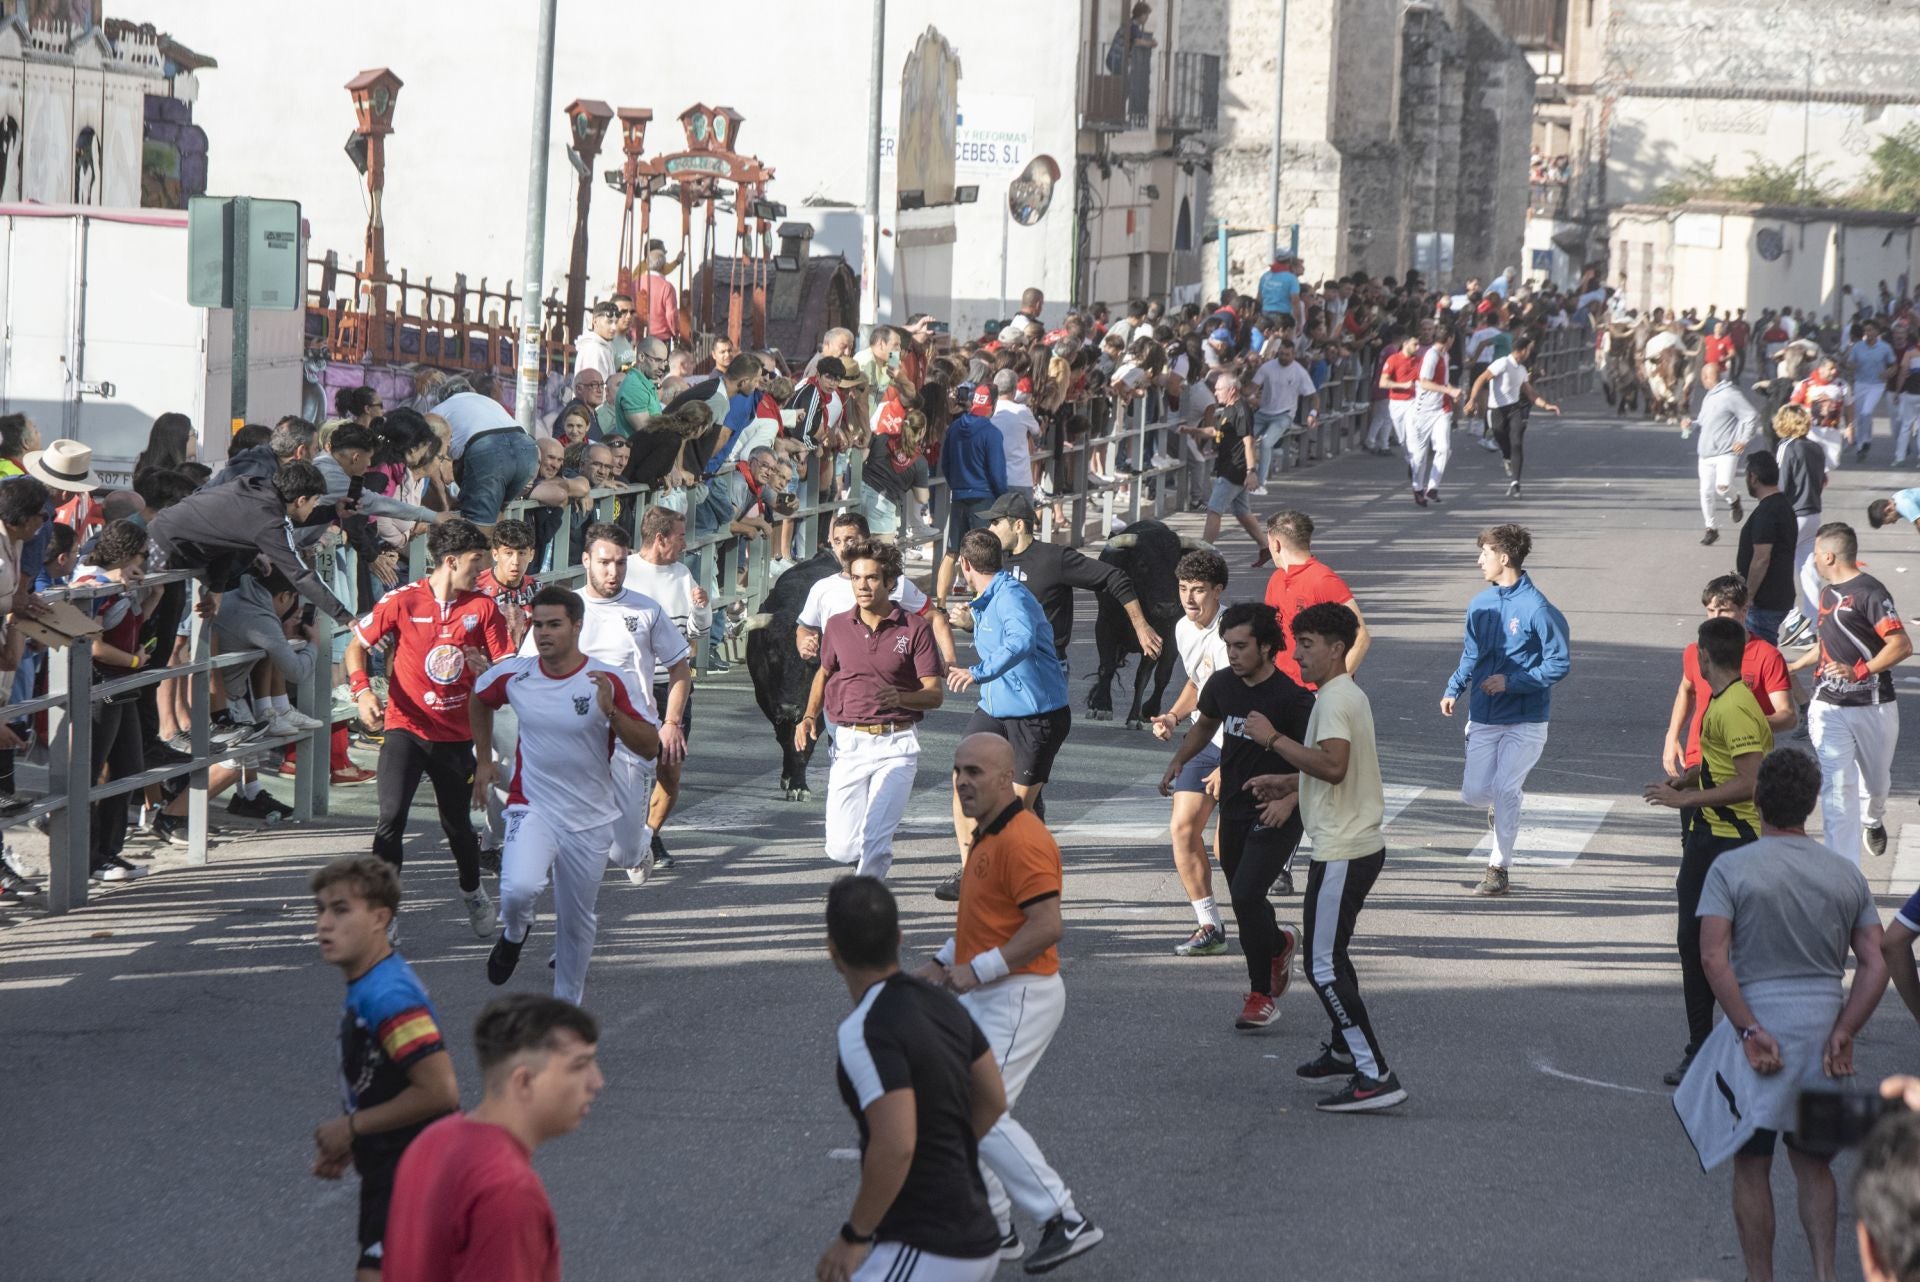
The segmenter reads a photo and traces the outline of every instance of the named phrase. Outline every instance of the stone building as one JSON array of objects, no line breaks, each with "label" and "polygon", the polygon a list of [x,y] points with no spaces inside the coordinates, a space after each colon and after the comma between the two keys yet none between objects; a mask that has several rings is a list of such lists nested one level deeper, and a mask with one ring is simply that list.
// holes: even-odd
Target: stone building
[{"label": "stone building", "polygon": [[[1417,265],[1434,281],[1484,277],[1520,263],[1534,71],[1521,51],[1506,36],[1490,5],[1459,0],[1293,0],[1286,5],[1278,237],[1283,252],[1297,223],[1299,251],[1315,278],[1360,271],[1398,275]],[[1268,258],[1270,215],[1268,177],[1274,137],[1275,89],[1282,6],[1277,0],[1220,0],[1227,31],[1219,136],[1214,154],[1207,228],[1223,217],[1229,225],[1228,284],[1245,288],[1264,270]],[[1202,254],[1208,295],[1220,289],[1216,244]]]}]

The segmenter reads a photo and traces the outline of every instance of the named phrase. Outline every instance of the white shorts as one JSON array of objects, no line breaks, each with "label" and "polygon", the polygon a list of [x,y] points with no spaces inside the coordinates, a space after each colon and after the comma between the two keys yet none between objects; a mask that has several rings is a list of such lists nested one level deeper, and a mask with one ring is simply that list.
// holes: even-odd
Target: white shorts
[{"label": "white shorts", "polygon": [[851,1276],[851,1282],[989,1282],[997,1273],[1000,1262],[997,1252],[984,1258],[968,1260],[934,1255],[902,1243],[882,1241],[876,1244],[864,1262]]}]

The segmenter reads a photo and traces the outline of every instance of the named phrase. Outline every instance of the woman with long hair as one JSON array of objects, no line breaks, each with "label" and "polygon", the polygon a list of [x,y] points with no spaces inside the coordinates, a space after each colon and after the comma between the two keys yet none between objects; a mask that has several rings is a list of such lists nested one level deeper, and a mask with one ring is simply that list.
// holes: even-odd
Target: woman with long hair
[{"label": "woman with long hair", "polygon": [[197,438],[191,421],[184,413],[168,412],[157,417],[151,426],[147,445],[135,461],[132,475],[136,478],[150,469],[171,469],[197,456]]}]

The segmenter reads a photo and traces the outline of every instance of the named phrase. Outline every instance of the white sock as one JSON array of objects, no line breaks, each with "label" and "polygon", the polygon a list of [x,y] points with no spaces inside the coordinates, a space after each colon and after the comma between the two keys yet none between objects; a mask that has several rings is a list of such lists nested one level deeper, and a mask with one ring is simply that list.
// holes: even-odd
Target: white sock
[{"label": "white sock", "polygon": [[290,700],[287,695],[269,697],[265,701],[269,716],[275,716],[289,712],[291,708]]},{"label": "white sock", "polygon": [[1222,926],[1222,919],[1214,897],[1208,896],[1190,901],[1198,923],[1202,926],[1210,925]]},{"label": "white sock", "polygon": [[235,785],[237,792],[245,799],[252,800],[262,792],[262,786],[256,776],[245,780]]}]

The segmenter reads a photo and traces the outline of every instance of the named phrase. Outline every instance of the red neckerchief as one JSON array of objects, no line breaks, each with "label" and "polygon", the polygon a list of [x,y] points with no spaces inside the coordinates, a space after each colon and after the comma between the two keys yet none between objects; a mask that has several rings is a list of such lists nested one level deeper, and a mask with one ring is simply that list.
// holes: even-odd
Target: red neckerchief
[{"label": "red neckerchief", "polygon": [[752,495],[756,501],[760,499],[762,487],[756,480],[748,463],[743,461],[738,461],[735,465],[736,469],[745,480]]}]

